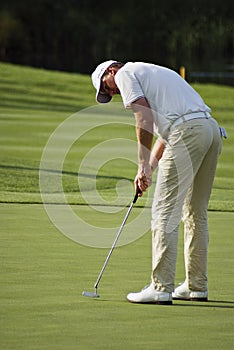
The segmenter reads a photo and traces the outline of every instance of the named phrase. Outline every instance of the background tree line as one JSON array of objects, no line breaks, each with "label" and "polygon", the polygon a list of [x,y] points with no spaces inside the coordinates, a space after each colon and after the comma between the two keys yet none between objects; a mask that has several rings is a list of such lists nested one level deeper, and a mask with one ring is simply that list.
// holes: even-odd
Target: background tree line
[{"label": "background tree line", "polygon": [[90,73],[98,62],[112,58],[122,61],[140,60],[165,65],[177,71],[180,65],[185,65],[188,70],[222,70],[233,64],[234,50],[234,0],[217,1],[203,0],[164,0],[126,1],[120,0],[116,2],[89,0],[20,0],[1,0],[0,9],[0,60],[10,62],[38,67],[84,73]]}]

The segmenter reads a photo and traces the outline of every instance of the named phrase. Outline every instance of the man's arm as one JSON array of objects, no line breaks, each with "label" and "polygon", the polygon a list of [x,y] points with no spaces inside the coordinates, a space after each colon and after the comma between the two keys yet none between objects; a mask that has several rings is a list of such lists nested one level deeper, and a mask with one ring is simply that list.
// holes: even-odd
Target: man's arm
[{"label": "man's arm", "polygon": [[134,114],[136,121],[136,132],[138,143],[138,173],[135,179],[135,186],[137,191],[138,187],[143,193],[147,188],[151,185],[152,177],[152,172],[150,164],[150,157],[153,139],[153,116],[149,104],[145,98],[141,98],[131,104]]},{"label": "man's arm", "polygon": [[150,158],[150,163],[149,161],[152,171],[154,171],[155,170],[158,164],[158,162],[161,158],[163,154],[165,148],[165,144],[163,140],[161,138],[157,138],[157,139],[153,147]]}]

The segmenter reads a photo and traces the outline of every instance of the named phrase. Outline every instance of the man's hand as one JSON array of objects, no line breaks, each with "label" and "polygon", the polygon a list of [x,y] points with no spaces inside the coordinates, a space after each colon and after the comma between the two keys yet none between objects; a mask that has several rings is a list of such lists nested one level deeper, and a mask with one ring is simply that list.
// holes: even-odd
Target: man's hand
[{"label": "man's hand", "polygon": [[[152,172],[151,167],[150,165],[146,165],[148,166],[140,167],[137,174],[135,178],[135,189],[137,192],[139,188],[141,190],[141,192],[145,192],[152,182]],[[138,195],[142,197],[142,193]]]}]

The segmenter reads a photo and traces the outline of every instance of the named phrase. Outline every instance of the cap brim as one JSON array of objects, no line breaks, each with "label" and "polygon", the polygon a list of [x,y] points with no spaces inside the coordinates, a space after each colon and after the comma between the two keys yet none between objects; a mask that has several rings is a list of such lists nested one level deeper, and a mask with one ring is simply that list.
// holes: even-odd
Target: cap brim
[{"label": "cap brim", "polygon": [[98,92],[96,96],[96,98],[97,102],[102,103],[107,103],[111,101],[112,98],[113,97],[108,94],[105,94]]}]

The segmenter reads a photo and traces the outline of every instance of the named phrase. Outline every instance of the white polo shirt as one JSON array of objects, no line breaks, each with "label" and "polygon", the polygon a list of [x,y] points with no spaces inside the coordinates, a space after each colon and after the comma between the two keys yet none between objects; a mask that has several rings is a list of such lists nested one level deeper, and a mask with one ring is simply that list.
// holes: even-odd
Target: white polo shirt
[{"label": "white polo shirt", "polygon": [[164,138],[168,136],[168,131],[175,120],[181,117],[192,113],[201,112],[211,112],[210,108],[206,105],[198,93],[178,74],[170,69],[149,63],[135,62],[128,62],[120,69],[118,71],[115,76],[115,81],[120,91],[125,108],[131,108],[131,103],[142,97],[145,97],[149,104],[152,111],[157,134]]}]

